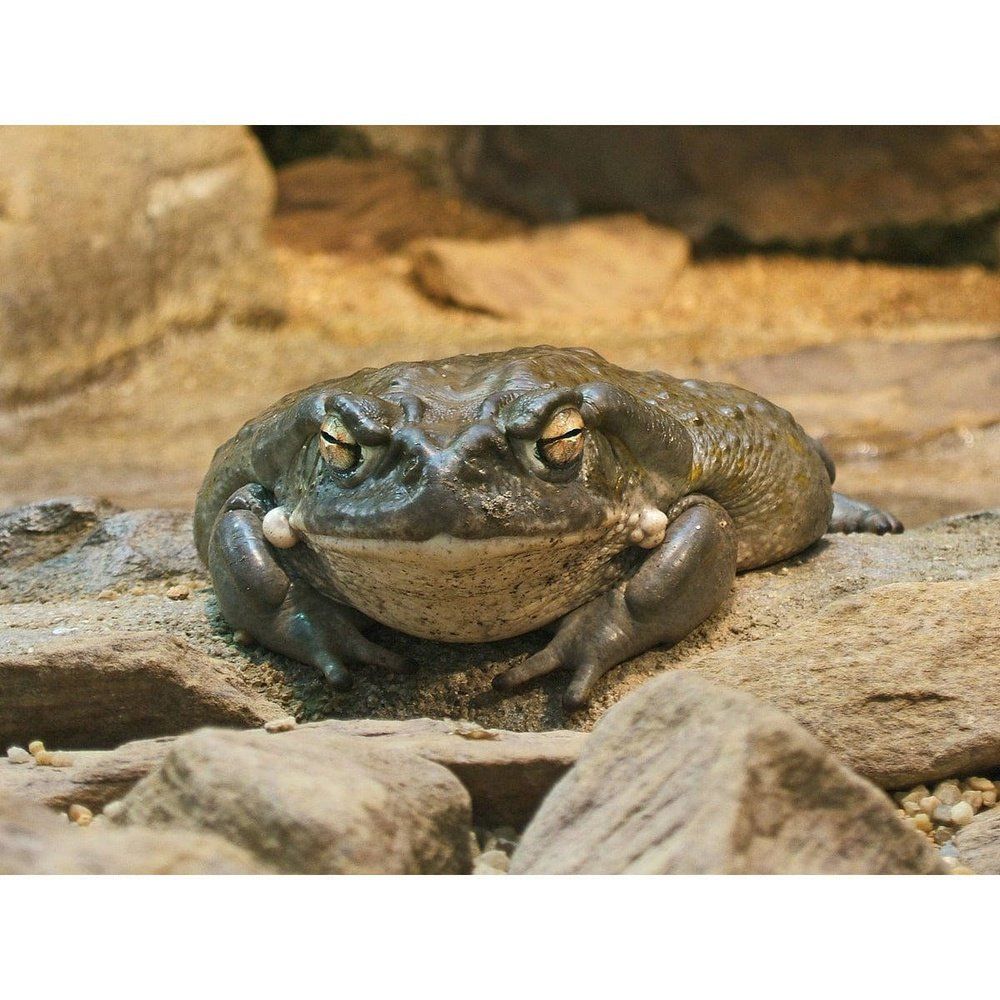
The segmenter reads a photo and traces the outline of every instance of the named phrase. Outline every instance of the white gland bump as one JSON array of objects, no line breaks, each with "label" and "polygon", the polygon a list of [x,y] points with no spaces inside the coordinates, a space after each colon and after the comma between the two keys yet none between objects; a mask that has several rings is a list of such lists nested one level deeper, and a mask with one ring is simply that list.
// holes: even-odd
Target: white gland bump
[{"label": "white gland bump", "polygon": [[631,543],[643,548],[653,548],[661,544],[665,537],[668,520],[663,512],[655,508],[645,508],[639,515],[636,523],[629,536]]},{"label": "white gland bump", "polygon": [[277,506],[266,513],[262,521],[263,533],[268,542],[278,548],[286,549],[295,546],[299,540],[298,536],[290,525],[287,511],[284,506]]}]

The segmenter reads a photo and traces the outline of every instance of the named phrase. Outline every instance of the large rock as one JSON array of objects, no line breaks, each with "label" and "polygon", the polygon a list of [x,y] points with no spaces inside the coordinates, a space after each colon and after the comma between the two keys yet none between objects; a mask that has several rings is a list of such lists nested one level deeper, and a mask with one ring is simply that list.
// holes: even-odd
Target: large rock
[{"label": "large rock", "polygon": [[750,693],[788,712],[854,770],[886,788],[899,788],[957,774],[978,772],[1000,764],[1000,575],[980,580],[895,584],[835,602],[818,615],[771,637],[718,651],[685,663],[685,668]]},{"label": "large rock", "polygon": [[104,824],[80,828],[34,803],[0,794],[0,874],[255,874],[269,871],[247,852],[213,835],[142,829],[116,830]]},{"label": "large rock", "polygon": [[471,808],[467,791],[447,769],[419,756],[379,748],[370,741],[317,728],[274,734],[203,730],[176,741],[157,770],[141,781],[122,801],[118,823],[213,832],[249,850],[268,865],[288,873],[460,874],[470,871]]},{"label": "large rock", "polygon": [[201,653],[180,637],[154,632],[88,637],[52,637],[46,642],[10,630],[0,657],[0,747],[41,739],[51,748],[74,747],[110,748],[127,740],[181,733],[205,725],[254,726],[287,713],[246,687],[229,664]]},{"label": "large rock", "polygon": [[98,498],[66,497],[27,505],[0,513],[0,599],[2,603],[47,600],[69,596],[96,595],[154,581],[201,578],[205,572],[194,547],[189,513],[181,511],[154,510],[122,511]]},{"label": "large rock", "polygon": [[520,829],[529,821],[546,794],[576,760],[585,744],[586,734],[567,730],[525,733],[487,729],[467,722],[461,723],[426,718],[406,721],[338,720],[311,724],[306,728],[365,737],[372,745],[417,755],[445,766],[458,777],[471,796],[475,824],[488,828],[511,827]]},{"label": "large rock", "polygon": [[660,304],[677,273],[686,263],[689,252],[688,240],[680,234],[648,223],[638,217],[621,217],[539,229],[529,235],[489,241],[435,239],[419,242],[412,250],[413,274],[420,287],[434,298],[505,318],[559,318],[625,314]]},{"label": "large rock", "polygon": [[972,822],[957,833],[954,840],[961,862],[977,874],[992,875],[1000,875],[1000,807],[988,810],[978,815]]},{"label": "large rock", "polygon": [[240,127],[141,127],[2,127],[0,133],[0,399],[21,400],[51,392],[99,369],[103,364],[171,330],[202,326],[224,315],[250,319],[274,314],[280,306],[280,285],[262,236],[274,197],[273,175],[250,132]]},{"label": "large rock", "polygon": [[120,798],[159,764],[171,746],[172,736],[158,739],[132,741],[112,750],[74,750],[68,754],[71,764],[63,767],[42,766],[33,761],[15,762],[6,757],[0,757],[0,797],[8,795],[53,809],[66,810],[71,804],[78,804],[97,812],[109,802]]},{"label": "large rock", "polygon": [[469,129],[461,142],[456,166],[467,187],[487,201],[539,221],[570,218],[591,211],[640,211],[709,245],[788,246],[917,261],[970,259],[997,264],[1000,253],[995,231],[1000,207],[1000,126],[893,127],[889,126],[713,126],[709,127],[587,126],[484,126]]},{"label": "large rock", "polygon": [[520,841],[512,860],[511,873],[549,874],[684,873],[933,873],[941,870],[936,853],[923,836],[900,823],[889,800],[879,790],[844,767],[823,746],[786,715],[744,693],[715,685],[684,671],[654,680],[610,710],[591,736],[578,762],[547,798]]}]

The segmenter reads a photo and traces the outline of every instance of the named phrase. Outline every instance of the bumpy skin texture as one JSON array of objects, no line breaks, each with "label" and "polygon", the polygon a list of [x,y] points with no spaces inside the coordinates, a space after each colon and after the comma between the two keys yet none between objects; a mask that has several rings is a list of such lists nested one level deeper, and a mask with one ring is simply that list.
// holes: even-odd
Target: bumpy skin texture
[{"label": "bumpy skin texture", "polygon": [[[366,621],[373,618],[414,635],[449,641],[480,641],[510,636],[557,622],[555,637],[542,651],[494,680],[503,690],[563,666],[576,671],[565,698],[570,706],[585,702],[595,681],[612,666],[657,644],[677,642],[724,601],[736,571],[762,566],[802,551],[828,530],[899,531],[902,526],[889,514],[832,492],[833,463],[786,411],[738,387],[619,369],[591,351],[539,347],[369,369],[289,395],[245,426],[217,451],[198,498],[194,527],[200,554],[209,566],[225,619],[266,646],[321,668],[336,688],[350,685],[347,666],[355,661],[406,670],[405,661],[363,638]],[[577,457],[554,467],[538,441],[567,413],[581,428],[563,443]],[[349,469],[331,460],[322,443],[331,415],[352,438]]]}]

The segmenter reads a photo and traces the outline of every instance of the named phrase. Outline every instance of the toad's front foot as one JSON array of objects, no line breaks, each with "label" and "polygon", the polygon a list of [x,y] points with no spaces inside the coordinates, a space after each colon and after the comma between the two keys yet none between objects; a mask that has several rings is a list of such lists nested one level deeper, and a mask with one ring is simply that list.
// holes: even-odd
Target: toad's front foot
[{"label": "toad's front foot", "polygon": [[353,683],[347,667],[356,663],[370,664],[401,672],[412,668],[406,659],[367,640],[357,627],[366,619],[355,610],[327,599],[287,568],[278,550],[295,548],[297,540],[267,490],[256,484],[241,488],[231,496],[216,519],[209,545],[209,568],[222,615],[233,628],[250,634],[260,645],[320,669],[334,689],[345,690]]},{"label": "toad's front foot", "polygon": [[711,615],[727,597],[735,577],[736,548],[731,519],[718,504],[706,497],[692,496],[679,503],[671,512],[662,543],[652,551],[631,578],[562,618],[554,639],[538,653],[493,679],[494,687],[504,692],[560,668],[571,668],[575,673],[562,701],[570,711],[586,704],[596,681],[614,666],[656,645],[677,643]]}]

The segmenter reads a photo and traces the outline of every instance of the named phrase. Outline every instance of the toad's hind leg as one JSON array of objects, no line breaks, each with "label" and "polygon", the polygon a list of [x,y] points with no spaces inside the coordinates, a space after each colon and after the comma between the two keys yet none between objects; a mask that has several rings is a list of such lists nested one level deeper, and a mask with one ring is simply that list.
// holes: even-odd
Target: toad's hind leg
[{"label": "toad's hind leg", "polygon": [[563,701],[570,710],[586,703],[595,682],[614,666],[654,646],[679,642],[720,607],[732,588],[736,566],[736,546],[731,519],[724,509],[707,497],[691,495],[672,508],[663,542],[649,554],[632,577],[562,618],[554,639],[540,652],[495,678],[494,687],[505,691],[561,667],[573,669],[574,674]]},{"label": "toad's hind leg", "polygon": [[356,626],[364,617],[350,608],[329,600],[287,569],[264,534],[263,517],[275,504],[264,487],[254,484],[235,491],[217,517],[209,540],[208,564],[222,615],[234,629],[246,631],[264,647],[319,668],[333,687],[341,691],[351,686],[352,679],[345,666],[352,663],[374,664],[399,672],[410,668],[406,660],[366,639]]},{"label": "toad's hind leg", "polygon": [[904,528],[902,523],[890,513],[866,502],[854,499],[837,492],[833,492],[833,507],[828,532],[850,533],[865,532],[880,534],[891,533],[896,534],[903,532]]}]

